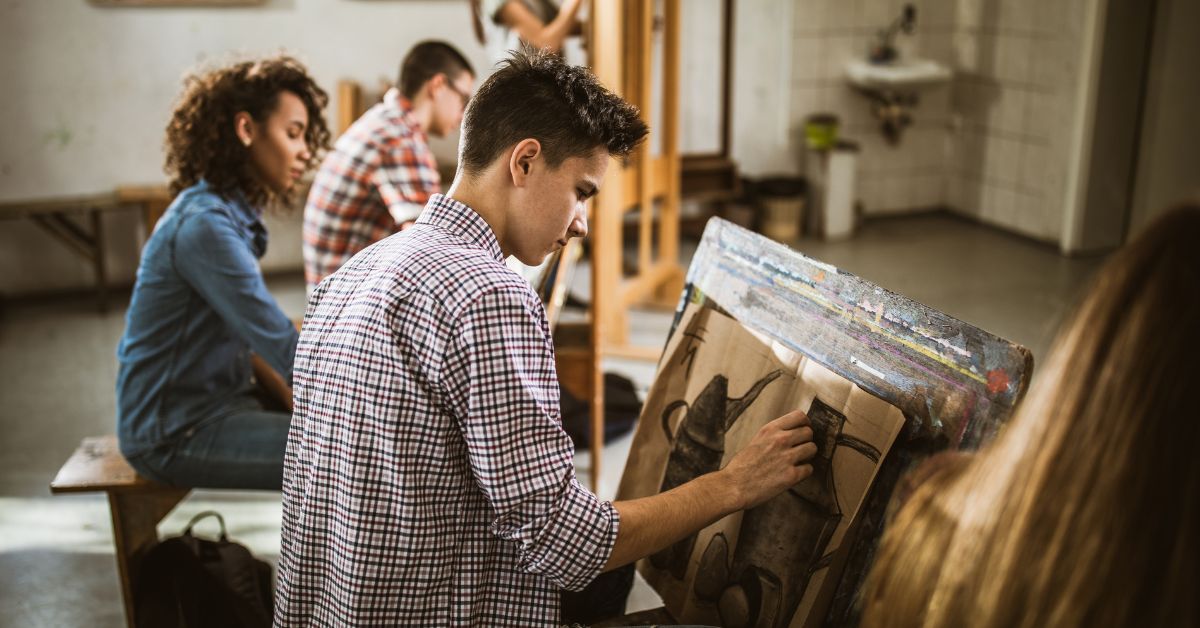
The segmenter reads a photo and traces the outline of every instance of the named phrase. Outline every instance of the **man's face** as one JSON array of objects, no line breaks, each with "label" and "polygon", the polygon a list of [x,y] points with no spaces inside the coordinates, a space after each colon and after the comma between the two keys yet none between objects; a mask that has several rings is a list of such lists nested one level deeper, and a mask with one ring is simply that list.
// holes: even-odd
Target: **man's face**
[{"label": "man's face", "polygon": [[531,266],[540,264],[548,254],[564,246],[571,237],[583,237],[588,233],[586,200],[594,196],[602,182],[609,162],[609,153],[602,148],[596,148],[589,156],[568,158],[556,168],[549,168],[543,158],[533,160],[515,208],[508,218],[509,252],[523,263]]},{"label": "man's face", "polygon": [[460,126],[467,103],[474,88],[474,78],[470,72],[462,71],[454,80],[450,80],[446,75],[440,74],[431,80],[430,87],[431,96],[433,103],[433,115],[429,132],[436,137],[444,137]]}]

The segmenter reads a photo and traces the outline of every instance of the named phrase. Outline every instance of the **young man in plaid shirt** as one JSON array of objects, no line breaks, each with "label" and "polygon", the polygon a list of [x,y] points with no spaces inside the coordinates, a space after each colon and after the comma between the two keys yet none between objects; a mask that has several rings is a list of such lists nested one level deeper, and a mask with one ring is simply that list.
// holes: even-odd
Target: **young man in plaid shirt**
[{"label": "young man in plaid shirt", "polygon": [[807,461],[816,451],[805,415],[797,411],[769,423],[725,468],[659,495],[627,502],[604,502],[578,483],[573,469],[573,445],[561,426],[554,353],[542,305],[526,281],[503,264],[509,254],[530,265],[587,231],[586,202],[599,188],[611,156],[626,156],[648,131],[634,108],[600,86],[591,74],[550,54],[522,51],[503,65],[481,87],[465,114],[458,175],[446,196],[434,195],[414,226],[363,251],[320,285],[310,299],[294,367],[295,413],[285,458],[283,535],[275,622],[277,626],[388,625],[556,625],[560,620],[561,591],[582,589],[598,575],[658,551],[730,513],[759,504],[811,474]]},{"label": "young man in plaid shirt", "polygon": [[426,135],[442,137],[458,128],[475,80],[472,67],[459,51],[444,42],[428,41],[417,44],[403,59],[398,84],[386,93],[383,101],[370,109],[341,136],[323,162],[313,182],[304,211],[303,248],[306,281],[310,292],[316,285],[362,249],[413,222],[432,194],[440,192],[440,175]]}]

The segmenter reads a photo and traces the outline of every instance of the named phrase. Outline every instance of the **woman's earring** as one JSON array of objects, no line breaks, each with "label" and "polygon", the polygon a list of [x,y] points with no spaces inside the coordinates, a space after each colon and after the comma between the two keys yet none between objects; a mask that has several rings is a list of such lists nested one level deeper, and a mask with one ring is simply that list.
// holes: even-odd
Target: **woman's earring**
[{"label": "woman's earring", "polygon": [[242,142],[245,147],[249,147],[251,144],[251,139],[249,138],[242,138]]}]

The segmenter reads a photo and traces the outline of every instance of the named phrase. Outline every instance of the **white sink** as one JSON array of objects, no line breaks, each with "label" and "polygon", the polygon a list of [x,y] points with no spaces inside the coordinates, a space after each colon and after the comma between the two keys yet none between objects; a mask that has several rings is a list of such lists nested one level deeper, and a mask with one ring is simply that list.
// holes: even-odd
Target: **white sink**
[{"label": "white sink", "polygon": [[909,89],[943,83],[950,80],[952,73],[949,68],[932,60],[920,59],[903,59],[887,63],[877,64],[857,59],[848,62],[845,69],[848,80],[853,84],[861,88],[875,90],[894,90]]}]

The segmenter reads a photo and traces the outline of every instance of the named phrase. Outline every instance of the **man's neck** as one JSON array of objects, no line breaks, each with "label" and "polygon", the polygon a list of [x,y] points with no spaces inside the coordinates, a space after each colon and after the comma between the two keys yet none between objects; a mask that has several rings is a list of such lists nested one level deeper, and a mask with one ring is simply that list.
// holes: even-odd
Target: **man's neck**
[{"label": "man's neck", "polygon": [[422,131],[428,135],[433,117],[433,102],[422,93],[418,95],[415,99],[409,101],[411,107],[410,114]]},{"label": "man's neck", "polygon": [[445,195],[469,207],[482,217],[496,237],[504,257],[511,255],[511,250],[507,244],[506,228],[507,222],[507,196],[495,193],[495,190],[503,189],[504,180],[499,180],[499,175],[489,170],[470,177],[464,176],[461,164],[454,180]]}]

